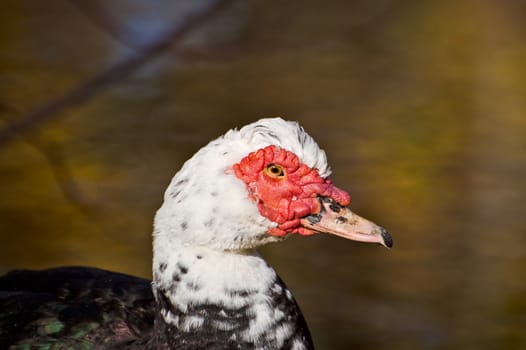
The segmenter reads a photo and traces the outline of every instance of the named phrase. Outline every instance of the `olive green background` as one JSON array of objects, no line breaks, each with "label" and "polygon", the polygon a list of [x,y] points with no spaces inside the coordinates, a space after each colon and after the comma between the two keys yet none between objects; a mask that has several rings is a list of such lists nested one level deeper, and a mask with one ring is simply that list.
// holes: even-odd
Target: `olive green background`
[{"label": "olive green background", "polygon": [[[216,14],[215,18],[163,55],[149,59],[148,64],[83,103],[61,110],[55,119],[0,146],[0,273],[16,268],[44,268],[59,265],[89,265],[150,277],[152,219],[168,183],[181,164],[203,145],[229,129],[271,115],[299,121],[329,154],[334,184],[351,192],[353,210],[389,229],[396,242],[392,250],[326,236],[296,237],[264,248],[262,253],[288,284],[301,305],[318,349],[526,349],[526,3],[521,1],[376,1],[270,1],[240,2]],[[0,5],[0,128],[58,98],[115,63],[130,57],[180,19],[196,2],[91,1],[87,9],[80,1],[1,1]]]}]

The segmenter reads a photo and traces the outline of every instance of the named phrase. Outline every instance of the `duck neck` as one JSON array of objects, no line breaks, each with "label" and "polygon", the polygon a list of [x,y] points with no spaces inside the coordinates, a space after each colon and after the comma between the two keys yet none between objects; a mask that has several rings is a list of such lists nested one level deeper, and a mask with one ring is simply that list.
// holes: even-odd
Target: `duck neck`
[{"label": "duck neck", "polygon": [[[291,294],[270,266],[254,251],[216,251],[201,247],[184,247],[170,254],[170,259],[155,259],[153,288],[157,303],[158,311],[155,326],[159,344],[168,348],[174,347],[182,341],[191,341],[196,348],[206,348],[216,344],[223,343],[250,348],[264,344],[273,344],[280,349],[290,337],[297,333],[296,326],[290,322],[304,322],[300,312]],[[292,318],[287,318],[286,308],[293,309]],[[279,327],[282,331],[276,332]]]},{"label": "duck neck", "polygon": [[[161,293],[168,298],[172,306],[183,312],[197,305],[205,305],[212,304],[229,308],[238,308],[244,306],[253,301],[247,295],[254,295],[260,292],[269,290],[278,277],[275,272],[255,250],[231,251],[218,251],[201,247],[182,247],[169,255],[169,259],[154,258],[154,278],[153,287],[157,294]],[[180,328],[188,328],[189,325],[180,324]],[[170,320],[169,315],[165,319]]]}]

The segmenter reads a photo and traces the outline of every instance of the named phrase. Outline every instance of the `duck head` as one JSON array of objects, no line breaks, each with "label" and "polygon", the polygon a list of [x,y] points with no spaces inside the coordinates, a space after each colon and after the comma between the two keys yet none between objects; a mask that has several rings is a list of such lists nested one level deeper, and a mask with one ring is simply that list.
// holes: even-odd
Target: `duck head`
[{"label": "duck head", "polygon": [[296,123],[277,118],[266,118],[245,126],[239,130],[233,129],[204,147],[188,160],[173,178],[164,195],[164,203],[156,214],[154,226],[154,249],[163,250],[173,247],[205,247],[222,251],[239,251],[282,240],[288,236],[296,234],[306,236],[319,233],[326,233],[357,241],[377,243],[390,248],[393,240],[386,230],[355,214],[347,207],[350,203],[350,194],[337,187],[329,180],[330,170],[325,153],[309,135]]}]

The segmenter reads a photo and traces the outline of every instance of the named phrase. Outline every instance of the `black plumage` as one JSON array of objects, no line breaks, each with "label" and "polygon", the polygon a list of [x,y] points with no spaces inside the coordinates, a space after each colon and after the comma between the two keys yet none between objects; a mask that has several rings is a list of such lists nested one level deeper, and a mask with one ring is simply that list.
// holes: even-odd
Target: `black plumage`
[{"label": "black plumage", "polygon": [[16,349],[70,349],[113,348],[144,349],[148,341],[152,338],[155,315],[155,304],[149,280],[93,268],[79,267],[63,267],[40,271],[19,270],[11,272],[0,278],[0,349],[8,349],[11,345]]},{"label": "black plumage", "polygon": [[[63,267],[39,271],[21,270],[13,271],[0,278],[0,349],[251,349],[261,347],[262,343],[242,341],[239,335],[249,327],[249,322],[255,316],[249,314],[247,305],[233,310],[212,304],[193,305],[183,312],[174,308],[162,291],[157,291],[157,303],[154,297],[150,280],[94,268],[82,267]],[[282,347],[291,348],[293,339],[301,339],[308,349],[312,349],[312,342],[306,323],[294,299],[286,294],[287,288],[278,277],[272,290],[267,291],[269,301],[275,310],[280,310],[286,317],[269,330],[270,334],[286,323],[294,325],[295,331]],[[162,310],[178,316],[183,320],[187,317],[201,316],[206,320],[203,326],[188,332],[184,332],[165,322],[161,315]],[[230,291],[232,297],[250,297],[252,293],[245,291]],[[263,348],[270,349],[277,348],[273,343],[263,343]]]}]

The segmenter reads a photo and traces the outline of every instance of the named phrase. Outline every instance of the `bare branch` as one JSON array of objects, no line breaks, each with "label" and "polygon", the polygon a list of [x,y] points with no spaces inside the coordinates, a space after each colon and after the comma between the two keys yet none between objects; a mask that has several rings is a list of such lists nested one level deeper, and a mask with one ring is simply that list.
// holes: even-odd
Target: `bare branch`
[{"label": "bare branch", "polygon": [[76,0],[69,0],[74,5],[93,23],[103,30],[113,38],[129,48],[136,50],[140,50],[140,46],[139,42],[135,41],[133,36],[129,29],[117,24],[116,19],[100,8],[100,3],[96,1]]},{"label": "bare branch", "polygon": [[22,133],[36,128],[46,121],[48,121],[58,116],[58,112],[68,107],[82,103],[96,95],[106,88],[110,85],[127,76],[135,70],[147,63],[154,57],[166,51],[175,43],[180,40],[189,32],[197,27],[213,15],[220,9],[230,2],[227,0],[212,0],[191,13],[185,20],[176,25],[158,40],[144,46],[137,54],[109,67],[107,70],[78,86],[62,97],[55,100],[11,123],[6,127],[0,131],[0,146],[3,146],[13,139],[18,133]]}]

